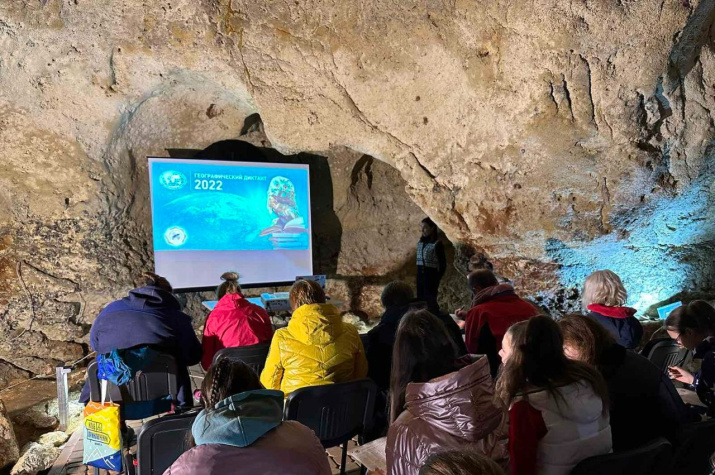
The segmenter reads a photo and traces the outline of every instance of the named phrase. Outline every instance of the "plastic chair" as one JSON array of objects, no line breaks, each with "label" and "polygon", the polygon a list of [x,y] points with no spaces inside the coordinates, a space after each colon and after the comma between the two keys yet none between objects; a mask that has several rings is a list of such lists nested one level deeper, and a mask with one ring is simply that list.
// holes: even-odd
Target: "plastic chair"
[{"label": "plastic chair", "polygon": [[193,411],[176,415],[169,415],[149,421],[142,426],[137,441],[137,475],[145,475],[162,474],[186,451],[190,448],[188,438],[193,423],[199,411]]},{"label": "plastic chair", "polygon": [[[123,421],[141,419],[171,410],[178,402],[178,387],[177,378],[178,366],[176,360],[172,355],[160,353],[144,368],[136,373],[135,377],[129,382],[122,386],[117,386],[111,383],[107,385],[108,395],[107,399],[121,404],[120,415]],[[88,367],[87,372],[90,390],[90,400],[94,402],[101,402],[101,388],[97,373],[97,362],[93,361]],[[134,459],[127,449],[131,443],[131,436],[127,435],[124,442],[125,449],[124,458],[124,473],[134,475]],[[94,474],[98,475],[100,470],[95,468]]]},{"label": "plastic chair", "polygon": [[325,448],[342,445],[341,474],[345,474],[347,455],[347,442],[355,436],[360,435],[370,430],[374,413],[375,400],[378,389],[374,382],[368,379],[364,379],[351,382],[301,388],[291,393],[287,398],[285,404],[284,419],[297,421],[313,430]]},{"label": "plastic chair", "polygon": [[[175,405],[178,401],[178,387],[177,380],[178,366],[176,360],[172,355],[161,353],[154,358],[145,368],[137,372],[134,378],[127,384],[119,387],[111,383],[108,384],[108,399],[114,402],[124,404],[155,401],[170,396],[171,402]],[[101,393],[100,384],[97,374],[97,362],[93,361],[88,367],[87,373],[90,387],[90,400],[94,402],[101,402]]]},{"label": "plastic chair", "polygon": [[660,438],[644,446],[632,450],[590,457],[582,461],[571,471],[571,475],[613,475],[617,474],[638,475],[658,475],[671,473],[672,446],[665,438]]},{"label": "plastic chair", "polygon": [[675,473],[685,475],[694,474],[706,474],[711,470],[710,459],[711,455],[715,452],[715,418],[711,420],[689,424],[684,426],[682,433],[681,442],[676,451],[671,473]]},{"label": "plastic chair", "polygon": [[260,376],[265,364],[266,359],[270,348],[270,343],[265,343],[248,346],[224,348],[218,351],[214,356],[212,364],[215,364],[219,361],[224,358],[241,361],[245,363]]},{"label": "plastic chair", "polygon": [[676,341],[670,338],[661,338],[649,341],[640,354],[648,359],[658,367],[666,374],[668,374],[668,367],[675,365],[681,366],[686,360],[690,352],[686,349],[679,346]]}]

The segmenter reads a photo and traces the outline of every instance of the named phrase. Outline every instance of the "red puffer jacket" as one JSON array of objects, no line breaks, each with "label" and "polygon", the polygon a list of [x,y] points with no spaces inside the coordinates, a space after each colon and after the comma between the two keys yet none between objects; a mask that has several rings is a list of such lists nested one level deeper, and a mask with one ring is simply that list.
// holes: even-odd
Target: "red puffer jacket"
[{"label": "red puffer jacket", "polygon": [[483,357],[475,362],[457,371],[424,383],[410,383],[407,387],[405,409],[390,427],[388,431],[386,450],[388,475],[417,475],[420,468],[431,454],[451,450],[466,450],[479,452],[505,467],[508,463],[508,420],[506,412],[493,404],[494,386],[490,373],[487,359]]},{"label": "red puffer jacket", "polygon": [[202,340],[203,354],[201,364],[206,371],[211,365],[214,355],[220,350],[224,348],[246,346],[269,342],[274,334],[270,318],[263,308],[251,303],[239,294],[227,294],[220,299],[207,319]]}]

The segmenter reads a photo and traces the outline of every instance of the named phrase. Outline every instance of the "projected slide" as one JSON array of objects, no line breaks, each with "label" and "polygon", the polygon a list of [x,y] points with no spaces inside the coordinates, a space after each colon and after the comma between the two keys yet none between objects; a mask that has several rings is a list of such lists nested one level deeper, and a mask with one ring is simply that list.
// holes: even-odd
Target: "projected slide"
[{"label": "projected slide", "polygon": [[306,165],[149,158],[154,251],[157,274],[165,275],[176,288],[210,287],[218,284],[221,273],[230,270],[238,271],[242,284],[254,284],[293,281],[297,275],[312,273],[309,171]]}]

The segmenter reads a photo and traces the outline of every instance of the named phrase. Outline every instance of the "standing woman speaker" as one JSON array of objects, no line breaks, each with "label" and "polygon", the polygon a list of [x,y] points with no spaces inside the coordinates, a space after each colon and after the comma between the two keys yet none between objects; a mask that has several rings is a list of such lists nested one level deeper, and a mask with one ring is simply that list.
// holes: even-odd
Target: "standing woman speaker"
[{"label": "standing woman speaker", "polygon": [[437,302],[437,298],[440,281],[446,270],[446,259],[444,247],[439,238],[439,230],[436,224],[429,218],[424,218],[421,223],[421,236],[417,246],[417,298],[427,302],[431,311],[438,311],[439,307]]}]

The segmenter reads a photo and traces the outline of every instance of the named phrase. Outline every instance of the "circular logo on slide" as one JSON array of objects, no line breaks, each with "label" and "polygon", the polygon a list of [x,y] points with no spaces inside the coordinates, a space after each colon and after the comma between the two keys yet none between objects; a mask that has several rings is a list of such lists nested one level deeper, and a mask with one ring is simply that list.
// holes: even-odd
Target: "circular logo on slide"
[{"label": "circular logo on slide", "polygon": [[170,190],[177,190],[182,188],[186,185],[188,181],[186,176],[182,173],[174,170],[169,170],[162,173],[159,178],[159,181],[161,185]]},{"label": "circular logo on slide", "polygon": [[187,238],[186,232],[183,228],[176,226],[168,228],[164,234],[165,241],[171,246],[178,247],[184,244]]}]

